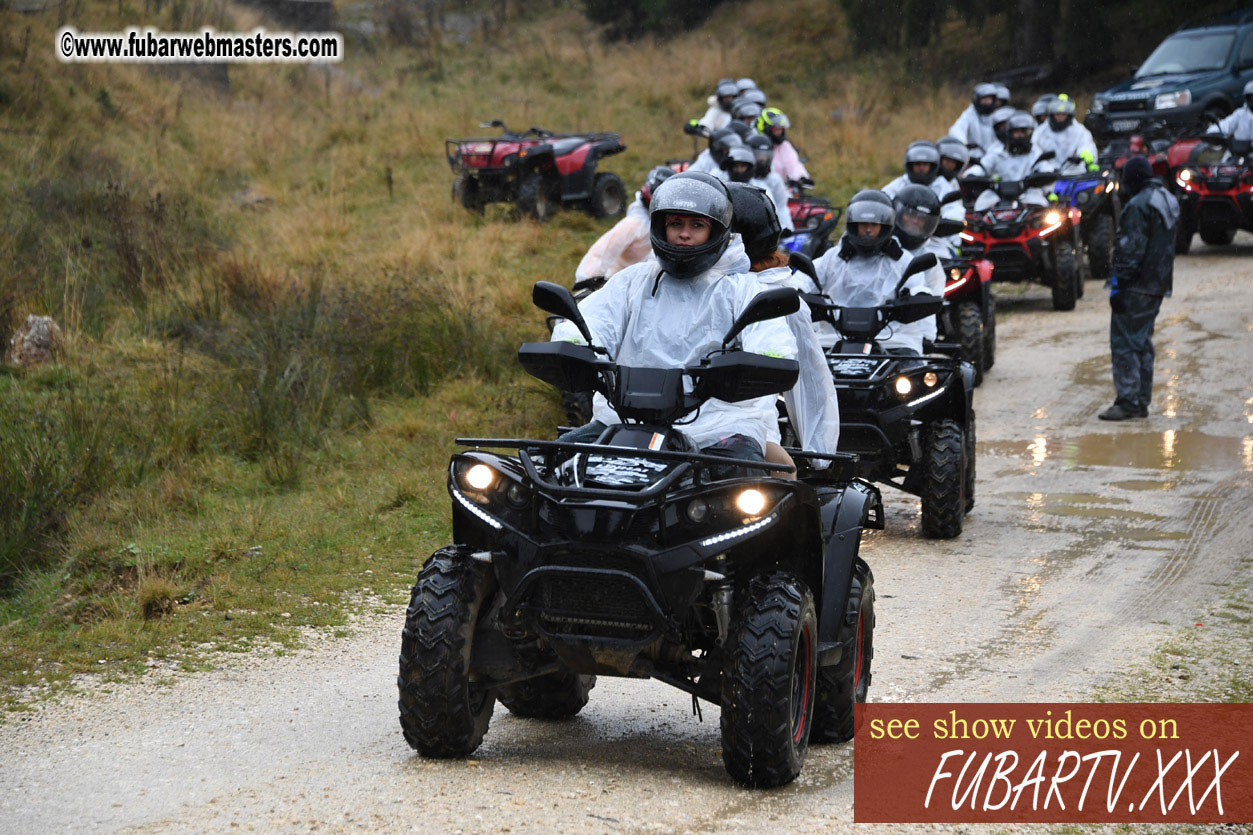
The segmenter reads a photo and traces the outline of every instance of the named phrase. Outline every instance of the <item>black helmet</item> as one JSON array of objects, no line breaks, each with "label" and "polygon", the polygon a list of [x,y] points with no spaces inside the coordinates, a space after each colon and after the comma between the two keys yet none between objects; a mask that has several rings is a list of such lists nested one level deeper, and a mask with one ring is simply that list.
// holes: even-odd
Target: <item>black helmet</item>
[{"label": "black helmet", "polygon": [[[912,183],[924,185],[929,185],[938,176],[940,168],[940,155],[935,143],[928,140],[916,140],[909,145],[905,154],[904,163],[905,174]],[[914,171],[914,163],[925,163],[929,167],[921,173]]]},{"label": "black helmet", "polygon": [[921,246],[933,235],[940,220],[941,205],[938,196],[927,185],[911,184],[901,189],[897,194],[894,201],[896,216],[895,226],[897,238],[906,249],[913,250]]},{"label": "black helmet", "polygon": [[[650,242],[655,255],[664,271],[676,279],[692,279],[712,267],[726,250],[731,233],[732,205],[728,187],[712,175],[698,172],[683,172],[666,179],[653,194],[650,209]],[[711,222],[709,238],[703,245],[688,247],[668,244],[665,227],[667,215],[682,214],[704,217]]]},{"label": "black helmet", "polygon": [[1002,144],[1006,144],[1006,134],[1008,121],[1013,116],[1016,111],[1011,107],[1005,106],[996,108],[991,115],[991,121],[996,137]]},{"label": "black helmet", "polygon": [[[742,144],[730,148],[724,161],[722,167],[732,182],[746,183],[753,177],[755,164],[754,150]],[[742,170],[737,170],[737,166],[743,166]]]},{"label": "black helmet", "polygon": [[728,128],[724,128],[714,132],[710,137],[710,143],[709,152],[716,165],[720,168],[725,161],[727,152],[733,147],[744,144],[736,132]]},{"label": "black helmet", "polygon": [[773,143],[770,138],[760,133],[753,132],[748,138],[747,145],[753,151],[755,163],[754,174],[760,178],[765,178],[770,173],[773,160]]},{"label": "black helmet", "polygon": [[777,250],[782,230],[774,202],[762,188],[740,183],[730,183],[728,187],[734,207],[732,230],[740,235],[750,261],[755,262],[765,259]]},{"label": "black helmet", "polygon": [[753,131],[751,127],[745,123],[737,120],[734,120],[728,123],[727,128],[736,133],[741,140],[747,140]]},{"label": "black helmet", "polygon": [[[1075,103],[1067,94],[1061,94],[1048,104],[1048,124],[1051,129],[1058,132],[1064,131],[1074,124]],[[1065,117],[1060,120],[1055,119],[1054,115],[1061,115]]]},{"label": "black helmet", "polygon": [[640,194],[642,201],[647,208],[650,204],[652,194],[662,182],[675,174],[674,169],[668,166],[655,166],[649,173],[642,188]]},{"label": "black helmet", "polygon": [[[894,230],[895,212],[892,200],[881,190],[867,189],[856,193],[848,203],[845,217],[846,227],[845,236],[856,250],[863,255],[872,255],[881,252],[892,236]],[[854,226],[859,223],[873,223],[881,225],[878,235],[867,237],[858,235]]]},{"label": "black helmet", "polygon": [[951,175],[944,171],[941,165],[941,174],[950,180],[963,170],[969,160],[970,154],[964,141],[952,136],[945,136],[936,142],[937,150],[942,160],[946,158],[954,160],[958,165]]},{"label": "black helmet", "polygon": [[717,84],[715,93],[717,104],[723,111],[730,112],[731,101],[737,96],[739,91],[733,80],[725,79]]},{"label": "black helmet", "polygon": [[1020,155],[1028,153],[1031,149],[1033,132],[1036,126],[1033,117],[1025,111],[1017,111],[1007,120],[1005,143],[1008,151],[1014,155]]},{"label": "black helmet", "polygon": [[1144,157],[1139,155],[1128,158],[1121,168],[1121,185],[1128,198],[1135,196],[1153,176],[1152,164]]},{"label": "black helmet", "polygon": [[[996,85],[984,82],[975,85],[972,92],[972,103],[977,113],[981,115],[989,115],[997,108],[997,92]],[[980,100],[985,98],[991,98],[993,101],[987,104],[981,104]]]}]

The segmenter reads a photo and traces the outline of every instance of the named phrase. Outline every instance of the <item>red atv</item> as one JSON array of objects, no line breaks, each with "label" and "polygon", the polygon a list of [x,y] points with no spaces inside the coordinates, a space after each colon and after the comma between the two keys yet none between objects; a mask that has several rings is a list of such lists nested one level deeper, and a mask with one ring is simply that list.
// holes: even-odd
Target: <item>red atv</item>
[{"label": "red atv", "polygon": [[993,263],[992,281],[1035,281],[1051,288],[1054,310],[1072,310],[1083,293],[1083,277],[1078,254],[1081,248],[1079,233],[1080,212],[1076,209],[1064,206],[1039,207],[1021,203],[1020,198],[1028,189],[1043,187],[1057,179],[1057,173],[1039,172],[1019,181],[995,180],[988,177],[965,177],[960,181],[966,199],[972,199],[984,189],[994,189],[1000,200],[989,210],[967,214],[967,230],[960,233],[962,258],[985,259]]},{"label": "red atv", "polygon": [[1238,229],[1253,231],[1253,152],[1248,141],[1232,141],[1223,135],[1207,135],[1202,137],[1182,139],[1171,146],[1168,155],[1175,193],[1179,201],[1181,213],[1176,240],[1176,252],[1185,254],[1189,251],[1194,234],[1198,232],[1205,243],[1218,246],[1231,244]]},{"label": "red atv", "polygon": [[950,353],[971,364],[974,369],[974,385],[980,385],[984,373],[994,365],[996,336],[995,301],[991,288],[991,281],[994,269],[992,262],[986,259],[947,258],[941,260],[947,277],[944,293],[945,306],[937,319],[938,340],[935,349],[945,353]]},{"label": "red atv", "polygon": [[789,182],[789,196],[788,207],[793,221],[794,231],[783,233],[782,246],[790,252],[799,252],[815,260],[832,247],[831,235],[837,227],[843,211],[842,207],[834,206],[829,199],[808,193],[813,187],[813,181],[807,180]]},{"label": "red atv", "polygon": [[495,120],[480,127],[500,127],[502,136],[495,138],[446,139],[446,155],[451,168],[457,175],[452,188],[453,199],[472,212],[481,212],[486,204],[493,202],[514,202],[520,211],[544,222],[561,206],[574,205],[597,217],[614,217],[623,215],[627,204],[627,193],[622,180],[615,174],[595,171],[600,158],[626,150],[619,134],[607,132],[570,134],[558,134],[533,126],[521,133],[510,131],[501,120]]}]

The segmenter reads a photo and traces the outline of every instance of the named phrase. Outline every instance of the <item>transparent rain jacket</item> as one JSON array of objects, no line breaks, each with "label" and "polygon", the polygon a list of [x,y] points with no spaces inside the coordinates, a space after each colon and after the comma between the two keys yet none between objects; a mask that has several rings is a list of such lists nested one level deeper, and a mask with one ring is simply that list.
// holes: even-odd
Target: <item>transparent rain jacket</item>
[{"label": "transparent rain jacket", "polygon": [[649,212],[636,192],[636,198],[627,209],[626,215],[596,241],[584,256],[575,271],[576,280],[584,280],[595,277],[608,277],[631,265],[645,261],[651,254]]},{"label": "transparent rain jacket", "polygon": [[[1004,181],[1019,181],[1025,179],[1030,173],[1056,170],[1051,160],[1040,162],[1038,153],[1012,154],[1003,149],[984,156],[978,165],[971,167],[969,174],[986,174]],[[983,212],[994,207],[1000,199],[993,189],[986,189],[977,198],[973,209],[977,212]],[[1018,201],[1025,205],[1044,206],[1049,204],[1041,188],[1032,188],[1025,191]]]},{"label": "transparent rain jacket", "polygon": [[[766,287],[749,272],[749,261],[737,236],[713,267],[692,279],[678,280],[664,273],[655,259],[624,269],[579,304],[595,343],[608,349],[614,362],[635,367],[674,368],[696,365],[707,353],[719,347],[727,331],[748,302]],[[775,395],[734,403],[711,399],[703,404],[690,422],[680,427],[700,449],[732,435],[741,434],[754,439],[763,448],[777,430]],[[795,360],[798,347],[785,320],[776,318],[748,326],[738,340],[747,351]],[[609,426],[622,422],[603,396],[596,394],[593,403],[593,417]],[[583,343],[575,325],[563,321],[555,327],[552,339]]]},{"label": "transparent rain jacket", "polygon": [[1076,174],[1086,171],[1086,165],[1079,163],[1065,164],[1070,157],[1077,157],[1084,151],[1088,151],[1095,160],[1097,148],[1090,131],[1079,122],[1075,121],[1063,131],[1055,131],[1045,122],[1035,129],[1032,140],[1033,154],[1038,155],[1050,151],[1055,153],[1054,164],[1067,174]]},{"label": "transparent rain jacket", "polygon": [[1001,147],[992,126],[990,114],[986,116],[979,115],[972,104],[963,112],[949,129],[948,134],[957,138],[968,144],[975,144],[984,150],[985,154]]},{"label": "transparent rain jacket", "polygon": [[[783,395],[788,414],[802,448],[809,451],[830,454],[836,452],[839,435],[839,408],[833,380],[822,347],[814,330],[808,305],[801,301],[800,310],[786,317],[786,321],[797,343],[797,355],[800,371],[796,386]],[[754,274],[761,283],[768,286],[788,286],[803,292],[813,292],[815,288],[808,276],[793,273],[787,267],[776,267]],[[777,426],[773,440],[778,440]]]},{"label": "transparent rain jacket", "polygon": [[[866,256],[855,253],[846,238],[814,262],[823,291],[835,304],[848,307],[878,307],[893,298],[896,285],[912,257],[901,249],[893,237],[889,244],[891,252]],[[875,340],[884,348],[906,348],[918,353],[922,351],[921,335],[893,321],[876,335]],[[822,343],[828,347],[838,339],[838,333],[826,322],[814,325]],[[929,292],[925,273],[910,277],[905,286],[912,294]]]}]

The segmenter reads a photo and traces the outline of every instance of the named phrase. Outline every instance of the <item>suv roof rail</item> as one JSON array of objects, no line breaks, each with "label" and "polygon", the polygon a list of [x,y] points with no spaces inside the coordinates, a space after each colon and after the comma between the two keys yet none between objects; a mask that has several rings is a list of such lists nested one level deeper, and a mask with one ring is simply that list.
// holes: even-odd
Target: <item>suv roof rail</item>
[{"label": "suv roof rail", "polygon": [[1243,9],[1237,9],[1222,13],[1191,19],[1180,25],[1176,31],[1219,26],[1234,26],[1253,21],[1253,7],[1247,7]]}]

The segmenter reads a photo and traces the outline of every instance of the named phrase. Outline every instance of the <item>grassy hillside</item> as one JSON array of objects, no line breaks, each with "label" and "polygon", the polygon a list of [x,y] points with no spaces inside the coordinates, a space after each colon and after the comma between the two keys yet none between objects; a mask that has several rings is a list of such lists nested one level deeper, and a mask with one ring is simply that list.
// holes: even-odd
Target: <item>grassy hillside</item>
[{"label": "grassy hillside", "polygon": [[[678,126],[699,113],[714,79],[751,74],[789,113],[821,191],[839,199],[892,176],[910,139],[940,135],[965,102],[907,66],[849,61],[841,28],[825,1],[732,4],[704,29],[667,42],[605,46],[577,13],[556,8],[510,22],[489,41],[416,48],[351,42],[348,60],[332,69],[274,65],[230,67],[230,93],[142,66],[58,64],[50,51],[57,18],[0,12],[0,331],[5,340],[26,313],[50,314],[66,332],[66,349],[56,364],[32,370],[0,366],[0,643],[0,678],[17,701],[17,686],[57,682],[86,669],[126,675],[157,658],[193,663],[208,649],[247,646],[254,638],[295,640],[300,626],[335,626],[363,594],[399,603],[422,558],[448,539],[444,468],[458,433],[549,434],[561,415],[552,391],[519,373],[512,359],[518,342],[543,336],[542,318],[529,306],[529,287],[539,278],[569,282],[578,257],[607,225],[570,212],[543,226],[513,220],[502,206],[477,219],[451,203],[442,142],[492,118],[559,129],[621,130],[630,150],[606,163],[633,185],[659,160],[692,151]],[[84,31],[144,23],[167,29],[248,29],[260,21],[255,12],[220,3],[123,3],[70,3],[66,20]]]}]

